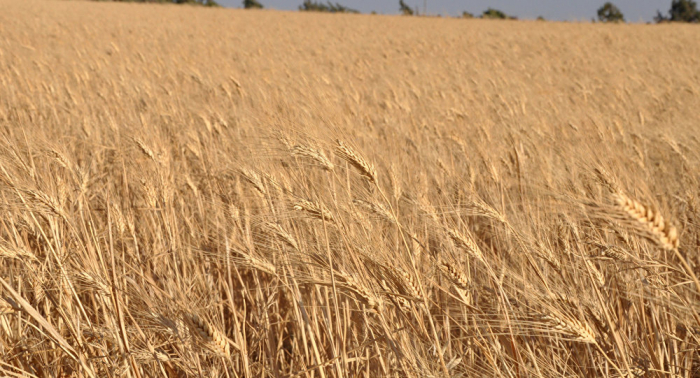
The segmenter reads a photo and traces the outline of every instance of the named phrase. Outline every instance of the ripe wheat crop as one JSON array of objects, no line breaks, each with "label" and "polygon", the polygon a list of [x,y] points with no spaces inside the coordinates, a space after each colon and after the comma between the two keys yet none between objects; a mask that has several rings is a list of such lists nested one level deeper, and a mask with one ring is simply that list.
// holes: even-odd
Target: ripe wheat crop
[{"label": "ripe wheat crop", "polygon": [[197,8],[185,6],[67,1],[0,1],[0,376],[20,377],[699,377],[700,373],[700,255],[698,251],[700,208],[700,87],[698,73],[700,29],[694,25],[614,25],[548,22],[498,21]]}]

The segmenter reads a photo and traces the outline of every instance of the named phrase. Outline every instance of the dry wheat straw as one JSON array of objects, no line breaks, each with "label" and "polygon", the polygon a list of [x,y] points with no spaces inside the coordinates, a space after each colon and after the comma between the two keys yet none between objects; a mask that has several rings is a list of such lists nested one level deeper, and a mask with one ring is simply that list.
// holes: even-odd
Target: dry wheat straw
[{"label": "dry wheat straw", "polygon": [[10,305],[10,304],[3,300],[1,300],[0,303],[0,316],[4,315],[13,314],[15,311],[14,307]]},{"label": "dry wheat straw", "polygon": [[620,186],[614,178],[605,168],[601,167],[596,167],[594,171],[599,182],[604,186],[612,193],[621,193]]},{"label": "dry wheat straw", "polygon": [[65,212],[63,210],[59,200],[58,199],[43,192],[35,190],[30,189],[23,191],[29,195],[29,199],[39,208],[54,214],[55,215],[67,219]]},{"label": "dry wheat straw", "polygon": [[625,262],[629,260],[630,254],[623,249],[619,247],[611,245],[606,246],[604,245],[600,245],[599,256],[605,258],[609,258],[618,261]]},{"label": "dry wheat straw", "polygon": [[92,288],[97,291],[101,294],[106,295],[111,295],[111,290],[109,285],[103,280],[97,276],[93,274],[89,273],[85,271],[81,271],[76,273],[75,274],[78,281]]},{"label": "dry wheat straw", "polygon": [[586,259],[585,262],[587,266],[590,270],[599,288],[601,288],[605,287],[605,279],[603,275],[598,269],[590,260]]},{"label": "dry wheat straw", "polygon": [[292,191],[291,190],[284,186],[280,185],[278,181],[271,175],[265,172],[263,172],[263,176],[268,184],[276,191],[282,193],[289,193]]}]

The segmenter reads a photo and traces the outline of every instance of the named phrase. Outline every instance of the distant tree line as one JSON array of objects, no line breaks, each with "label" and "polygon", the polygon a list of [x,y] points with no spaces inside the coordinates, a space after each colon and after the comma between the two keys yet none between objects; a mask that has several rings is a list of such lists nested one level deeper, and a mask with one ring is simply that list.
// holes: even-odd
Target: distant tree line
[{"label": "distant tree line", "polygon": [[316,2],[309,0],[305,0],[299,7],[299,11],[314,11],[318,12],[341,13],[360,13],[357,10],[349,8],[338,3],[332,3],[329,1],[326,3]]},{"label": "distant tree line", "polygon": [[[666,22],[684,22],[695,23],[700,22],[700,11],[698,11],[696,2],[692,0],[672,0],[670,8],[667,16],[658,11],[654,19],[657,23]],[[606,2],[597,12],[598,20],[602,22],[625,22],[624,16],[620,10],[615,5],[610,2]]]},{"label": "distant tree line", "polygon": [[[700,23],[700,12],[697,8],[696,0],[672,0],[670,8],[667,14],[657,11],[654,21],[658,23],[669,22],[677,22]],[[325,2],[318,2],[310,0],[305,0],[298,8],[301,11],[310,11],[336,13],[359,13],[359,11],[340,4],[329,1]],[[597,11],[597,20],[601,22],[625,22],[624,16],[620,9],[611,2],[605,2]],[[164,3],[187,4],[210,6],[220,6],[215,0],[106,0],[110,1],[152,3]],[[510,16],[498,9],[488,8],[478,17],[484,19],[517,19],[517,17]],[[403,0],[399,0],[399,10],[401,14],[409,16],[420,15],[418,8],[412,8]],[[261,9],[265,7],[259,0],[243,0],[243,7],[247,9]],[[475,18],[474,14],[464,11],[461,18]],[[536,20],[545,20],[541,16]]]},{"label": "distant tree line", "polygon": [[221,6],[214,0],[96,0],[99,1],[103,1],[126,2],[149,3],[165,3],[184,4],[197,5],[215,7]]},{"label": "distant tree line", "polygon": [[654,20],[659,23],[664,22],[690,22],[695,23],[700,22],[700,11],[698,11],[696,2],[691,0],[673,0],[667,16],[664,16],[659,10]]}]

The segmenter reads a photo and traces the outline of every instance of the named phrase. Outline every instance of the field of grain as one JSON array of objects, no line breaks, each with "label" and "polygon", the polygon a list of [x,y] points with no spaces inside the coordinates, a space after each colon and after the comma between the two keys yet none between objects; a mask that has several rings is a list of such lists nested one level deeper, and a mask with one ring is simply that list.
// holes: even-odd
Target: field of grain
[{"label": "field of grain", "polygon": [[700,267],[698,222],[700,215],[700,28],[696,25],[617,25],[324,14],[71,1],[0,0],[0,376],[20,377],[700,377]]}]

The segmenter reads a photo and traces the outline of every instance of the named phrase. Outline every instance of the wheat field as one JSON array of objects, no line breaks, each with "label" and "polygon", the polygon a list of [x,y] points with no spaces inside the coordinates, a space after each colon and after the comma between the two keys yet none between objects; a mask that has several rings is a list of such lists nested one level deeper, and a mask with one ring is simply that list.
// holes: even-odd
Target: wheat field
[{"label": "wheat field", "polygon": [[18,377],[700,377],[700,231],[700,139],[700,28],[692,25],[618,25],[328,14],[73,1],[0,0],[0,376]]}]

